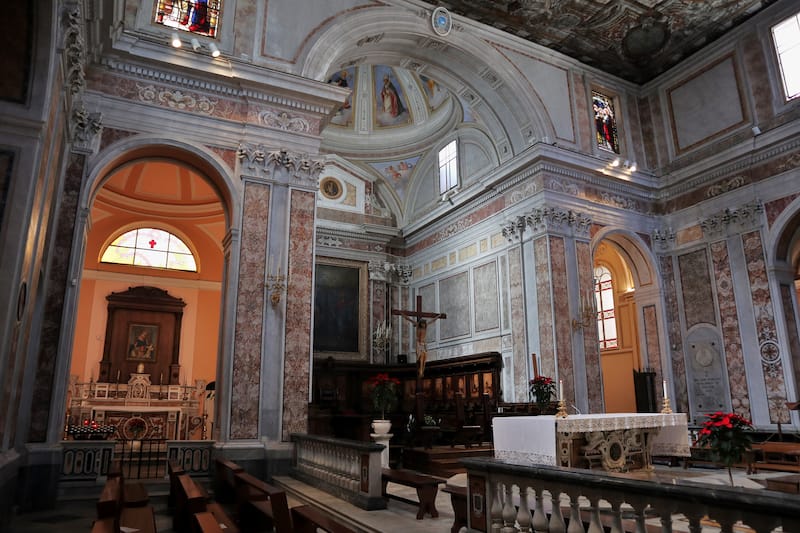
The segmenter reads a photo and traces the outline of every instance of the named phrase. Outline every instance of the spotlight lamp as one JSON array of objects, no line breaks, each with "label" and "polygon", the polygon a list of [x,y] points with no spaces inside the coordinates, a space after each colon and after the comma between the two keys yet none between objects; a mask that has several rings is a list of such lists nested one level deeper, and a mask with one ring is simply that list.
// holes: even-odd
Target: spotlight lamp
[{"label": "spotlight lamp", "polygon": [[171,38],[171,43],[173,47],[177,48],[181,48],[182,44],[181,40],[177,32],[173,32]]},{"label": "spotlight lamp", "polygon": [[215,43],[209,43],[209,48],[211,51],[211,56],[215,58],[220,56],[220,51],[216,45]]},{"label": "spotlight lamp", "polygon": [[190,42],[194,51],[197,52],[201,47],[200,43],[197,38],[192,38]]}]

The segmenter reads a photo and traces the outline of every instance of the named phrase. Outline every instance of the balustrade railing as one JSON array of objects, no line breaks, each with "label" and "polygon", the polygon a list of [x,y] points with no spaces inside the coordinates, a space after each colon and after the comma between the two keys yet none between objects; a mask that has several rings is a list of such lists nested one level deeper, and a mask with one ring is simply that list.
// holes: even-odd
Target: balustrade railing
[{"label": "balustrade railing", "polygon": [[696,533],[704,531],[768,533],[775,531],[800,532],[800,500],[794,495],[756,489],[695,483],[682,479],[640,480],[609,473],[541,465],[527,466],[489,458],[462,459],[468,471],[468,520],[471,531],[490,532],[582,533],[623,532],[639,533],[685,531]]},{"label": "balustrade railing", "polygon": [[295,459],[292,476],[302,481],[320,488],[367,510],[382,509],[387,506],[382,496],[381,471],[381,452],[385,446],[366,442],[301,434],[292,434],[291,439],[295,446]]}]

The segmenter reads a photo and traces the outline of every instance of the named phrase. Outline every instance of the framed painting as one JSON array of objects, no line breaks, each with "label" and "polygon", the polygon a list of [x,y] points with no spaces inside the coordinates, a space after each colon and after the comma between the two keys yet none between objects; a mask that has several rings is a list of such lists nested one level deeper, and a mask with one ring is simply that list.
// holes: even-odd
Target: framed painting
[{"label": "framed painting", "polygon": [[318,259],[315,271],[314,310],[314,351],[317,356],[353,360],[366,360],[368,356],[367,295],[367,264],[362,262],[332,259]]},{"label": "framed painting", "polygon": [[159,329],[158,325],[136,324],[129,324],[128,331],[128,343],[127,360],[131,361],[156,362],[156,347],[158,344],[158,339]]}]

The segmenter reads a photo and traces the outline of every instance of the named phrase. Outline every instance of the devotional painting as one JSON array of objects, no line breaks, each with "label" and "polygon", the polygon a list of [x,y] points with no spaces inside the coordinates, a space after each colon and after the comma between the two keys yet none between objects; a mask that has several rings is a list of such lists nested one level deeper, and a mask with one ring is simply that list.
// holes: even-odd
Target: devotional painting
[{"label": "devotional painting", "polygon": [[392,68],[384,65],[376,65],[373,70],[375,95],[375,121],[380,126],[391,126],[404,125],[410,123],[410,115],[406,98]]},{"label": "devotional painting", "polygon": [[356,74],[355,67],[348,67],[338,71],[331,76],[328,82],[337,86],[350,89],[351,93],[346,99],[341,108],[339,108],[331,120],[331,123],[340,126],[351,126],[353,123],[353,114],[352,91],[355,86]]},{"label": "devotional painting", "polygon": [[370,166],[383,176],[388,184],[394,189],[400,199],[404,200],[409,179],[414,170],[416,165],[421,156],[416,156],[407,159],[382,162],[370,162]]}]

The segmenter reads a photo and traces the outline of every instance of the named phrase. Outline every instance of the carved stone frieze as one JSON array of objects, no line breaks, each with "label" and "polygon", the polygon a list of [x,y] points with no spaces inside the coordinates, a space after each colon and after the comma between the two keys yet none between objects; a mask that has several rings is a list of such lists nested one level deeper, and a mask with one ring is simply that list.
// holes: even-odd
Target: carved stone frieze
[{"label": "carved stone frieze", "polygon": [[468,216],[457,221],[438,231],[434,240],[436,242],[440,242],[447,239],[469,227],[472,223],[472,216]]},{"label": "carved stone frieze", "polygon": [[310,131],[310,124],[304,117],[291,116],[285,112],[277,112],[270,110],[260,112],[258,116],[260,123],[268,127],[298,133],[306,133]]},{"label": "carved stone frieze", "polygon": [[357,47],[361,47],[368,44],[376,44],[380,42],[384,37],[384,33],[380,33],[373,35],[367,36],[360,39],[356,42]]},{"label": "carved stone frieze", "polygon": [[546,179],[546,188],[551,191],[562,192],[576,197],[579,193],[579,187],[574,183],[563,180],[552,178]]},{"label": "carved stone frieze", "polygon": [[782,172],[796,168],[800,166],[800,152],[796,152],[787,158],[782,164],[778,166],[778,171]]},{"label": "carved stone frieze", "polygon": [[740,187],[747,183],[746,177],[739,175],[722,182],[711,186],[707,190],[705,194],[706,198],[711,198]]},{"label": "carved stone frieze", "polygon": [[153,85],[141,85],[137,83],[138,97],[141,102],[158,105],[169,108],[184,111],[191,111],[206,115],[212,115],[219,100],[212,100],[205,96],[192,92],[178,90],[174,90]]},{"label": "carved stone frieze", "polygon": [[342,240],[335,236],[327,235],[320,235],[317,240],[317,245],[322,246],[336,248],[340,248],[344,244]]},{"label": "carved stone frieze", "polygon": [[73,150],[81,153],[92,154],[98,152],[102,128],[102,114],[98,112],[91,113],[86,110],[82,103],[79,102],[73,109],[70,122],[70,126],[71,140],[73,144]]},{"label": "carved stone frieze", "polygon": [[518,216],[512,220],[505,223],[502,227],[502,234],[510,242],[522,238],[522,235],[527,228],[535,232],[552,231],[564,233],[566,229],[575,236],[588,237],[592,219],[587,215],[569,210],[544,206],[546,207],[536,208],[526,215]]},{"label": "carved stone frieze", "polygon": [[764,211],[763,205],[759,202],[753,202],[734,209],[727,208],[707,218],[700,221],[700,225],[705,236],[707,237],[720,235],[727,231],[733,231],[738,232],[752,230],[760,225],[760,219],[759,214]]},{"label": "carved stone frieze", "polygon": [[285,149],[267,151],[263,145],[254,145],[242,143],[237,150],[237,156],[242,166],[243,172],[251,172],[258,177],[270,176],[274,179],[280,179],[284,177],[290,177],[300,184],[317,187],[319,175],[324,167],[324,163],[316,160],[305,154],[290,153]]},{"label": "carved stone frieze", "polygon": [[528,181],[524,186],[517,188],[510,193],[509,198],[509,202],[513,204],[517,203],[523,200],[532,196],[538,192],[538,187],[534,181]]},{"label": "carved stone frieze", "polygon": [[618,194],[613,194],[606,192],[600,194],[601,203],[627,210],[630,210],[642,212],[644,210],[638,201]]}]

